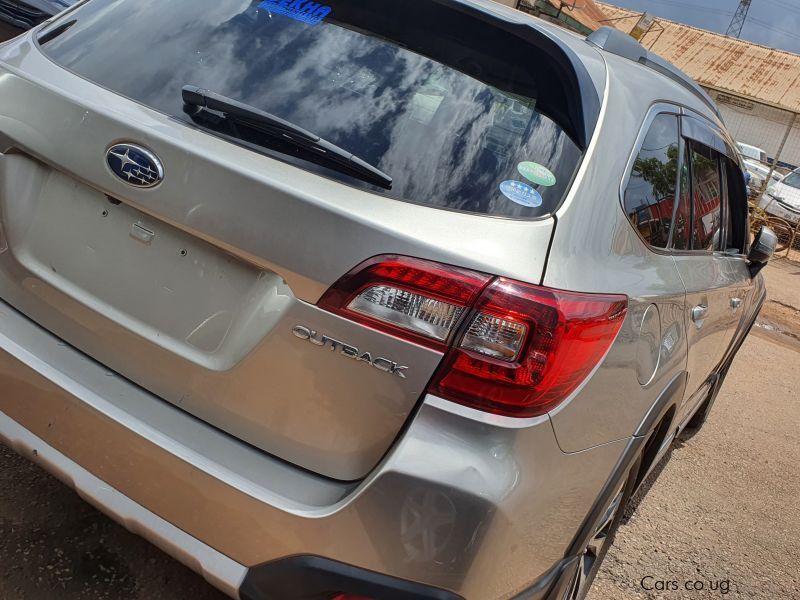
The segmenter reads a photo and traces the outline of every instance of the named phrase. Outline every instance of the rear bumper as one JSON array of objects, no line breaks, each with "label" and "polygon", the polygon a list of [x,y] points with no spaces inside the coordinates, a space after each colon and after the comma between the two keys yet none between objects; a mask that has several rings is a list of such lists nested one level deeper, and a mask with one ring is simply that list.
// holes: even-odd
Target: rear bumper
[{"label": "rear bumper", "polygon": [[235,598],[246,587],[248,599],[271,580],[262,576],[291,556],[315,556],[374,573],[415,582],[435,590],[448,590],[467,598],[502,598],[521,592],[561,560],[626,444],[624,440],[570,455],[559,450],[548,418],[513,424],[490,418],[475,420],[470,412],[429,397],[395,448],[368,478],[358,483],[342,483],[320,478],[243,444],[145,392],[70,347],[0,301],[0,438],[75,488],[88,501],[206,577],[208,581]]},{"label": "rear bumper", "polygon": [[246,568],[177,528],[111,487],[5,415],[0,412],[0,440],[20,454],[39,465],[76,491],[82,498],[133,532],[143,537],[190,568],[203,575],[205,579],[227,594],[237,598],[239,588],[247,573]]}]

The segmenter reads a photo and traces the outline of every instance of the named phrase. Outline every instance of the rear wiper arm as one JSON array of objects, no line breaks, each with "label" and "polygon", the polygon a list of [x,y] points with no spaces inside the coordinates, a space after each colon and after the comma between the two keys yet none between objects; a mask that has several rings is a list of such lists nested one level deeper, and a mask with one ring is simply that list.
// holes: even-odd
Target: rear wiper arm
[{"label": "rear wiper arm", "polygon": [[204,108],[221,113],[234,121],[279,138],[284,141],[307,150],[311,150],[320,157],[343,167],[349,172],[367,181],[388,189],[392,186],[393,178],[346,150],[286,120],[246,104],[196,86],[185,86],[182,90],[182,97],[185,105],[195,111],[192,116]]}]

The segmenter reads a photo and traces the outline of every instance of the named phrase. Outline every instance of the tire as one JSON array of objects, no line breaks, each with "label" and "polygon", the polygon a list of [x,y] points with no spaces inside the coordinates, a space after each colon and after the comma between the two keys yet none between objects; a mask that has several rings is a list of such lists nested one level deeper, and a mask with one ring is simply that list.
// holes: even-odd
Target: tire
[{"label": "tire", "polygon": [[611,504],[605,512],[598,520],[593,529],[594,533],[580,557],[574,574],[570,582],[560,600],[584,600],[587,595],[609,549],[613,544],[617,531],[624,516],[626,507],[634,491],[641,460],[637,460],[629,472],[624,482],[615,494]]}]

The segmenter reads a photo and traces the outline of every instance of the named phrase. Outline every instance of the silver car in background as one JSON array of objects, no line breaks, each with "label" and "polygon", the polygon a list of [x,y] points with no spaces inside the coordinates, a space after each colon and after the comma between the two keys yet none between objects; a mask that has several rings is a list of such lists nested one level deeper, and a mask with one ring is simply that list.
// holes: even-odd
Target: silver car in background
[{"label": "silver car in background", "polygon": [[769,183],[766,188],[780,182],[782,177],[780,172],[769,167],[748,159],[743,159],[744,167],[751,177],[749,184],[751,191],[755,192],[759,192],[765,187],[765,183],[769,177]]},{"label": "silver car in background", "polygon": [[766,296],[760,271],[774,250],[774,235],[765,228],[751,246],[742,164],[712,101],[691,80],[617,31],[606,27],[585,39],[489,1],[454,0],[329,1],[89,0],[0,49],[0,439],[73,486],[85,499],[194,569],[233,598],[583,598],[617,530],[627,500],[683,428],[701,426]]},{"label": "silver car in background", "polygon": [[800,170],[795,170],[784,177],[779,181],[772,184],[765,192],[759,204],[768,214],[783,219],[793,225],[800,224]]}]

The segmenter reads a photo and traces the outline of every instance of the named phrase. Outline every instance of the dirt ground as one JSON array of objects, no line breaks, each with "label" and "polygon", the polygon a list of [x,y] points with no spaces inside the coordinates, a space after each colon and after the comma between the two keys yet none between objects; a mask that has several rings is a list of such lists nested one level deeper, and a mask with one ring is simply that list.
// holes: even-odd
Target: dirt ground
[{"label": "dirt ground", "polygon": [[662,465],[657,479],[620,531],[588,600],[622,600],[640,598],[698,599],[719,597],[776,600],[800,598],[800,575],[797,568],[800,533],[800,393],[800,264],[777,260],[765,272],[770,296],[755,330],[739,353],[707,424],[693,439],[679,441]]}]

